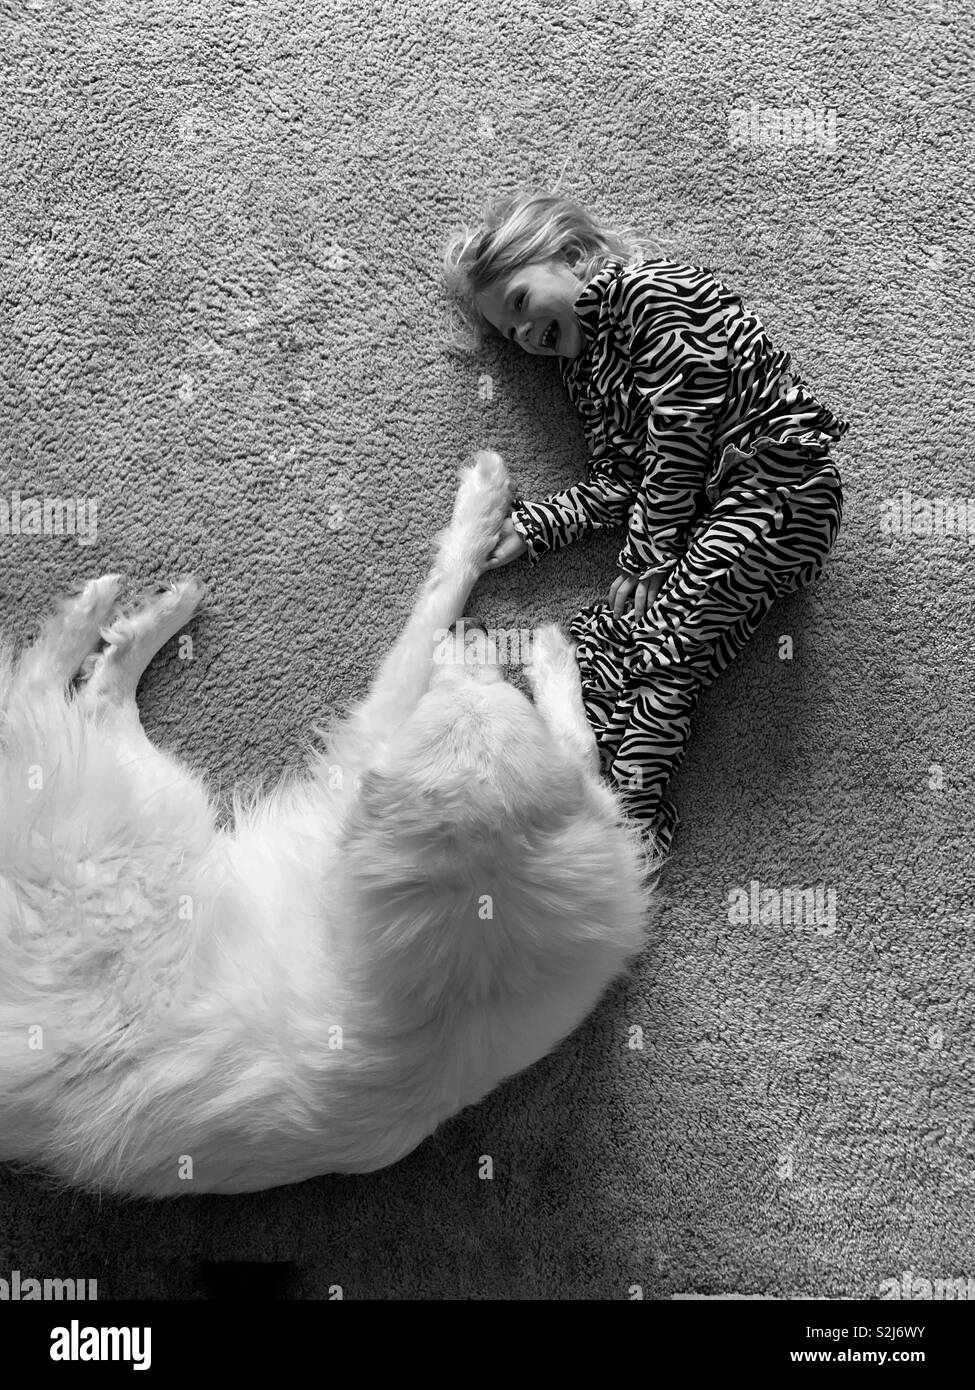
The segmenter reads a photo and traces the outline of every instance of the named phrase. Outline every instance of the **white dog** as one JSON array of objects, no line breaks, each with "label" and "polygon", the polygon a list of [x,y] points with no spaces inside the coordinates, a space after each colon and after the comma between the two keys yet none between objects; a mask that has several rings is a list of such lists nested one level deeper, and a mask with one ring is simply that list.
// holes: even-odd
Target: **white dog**
[{"label": "white dog", "polygon": [[364,700],[316,756],[306,776],[238,814],[233,832],[222,830],[202,780],[146,739],[135,703],[136,684],[152,656],[194,614],[203,590],[189,578],[120,612],[117,576],[96,579],[66,601],[17,664],[0,652],[0,1156],[87,1188],[141,1195],[253,1191],[333,1172],[369,1172],[402,1159],[442,1122],[548,1052],[578,1025],[645,940],[654,862],[609,789],[600,782],[572,649],[554,625],[538,632],[530,675],[535,704],[502,679],[496,664],[435,660],[437,636],[458,620],[510,505],[507,471],[498,455],[483,452],[463,475],[452,519],[414,611]]}]

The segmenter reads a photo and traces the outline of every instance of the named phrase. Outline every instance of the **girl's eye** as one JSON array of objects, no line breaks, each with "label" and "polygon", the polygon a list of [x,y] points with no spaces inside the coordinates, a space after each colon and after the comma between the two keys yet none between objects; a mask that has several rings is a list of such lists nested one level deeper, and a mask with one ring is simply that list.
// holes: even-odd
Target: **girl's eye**
[{"label": "girl's eye", "polygon": [[520,312],[522,305],[524,301],[525,297],[524,293],[522,292],[516,298],[514,306],[516,310]]}]

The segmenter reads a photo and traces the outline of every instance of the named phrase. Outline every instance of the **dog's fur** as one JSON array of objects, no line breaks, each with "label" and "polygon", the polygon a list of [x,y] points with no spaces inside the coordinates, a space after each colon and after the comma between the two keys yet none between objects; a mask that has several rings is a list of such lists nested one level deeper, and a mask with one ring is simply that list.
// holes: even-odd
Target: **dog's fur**
[{"label": "dog's fur", "polygon": [[306,777],[238,813],[233,833],[221,829],[202,781],[145,738],[134,701],[137,682],[152,656],[194,613],[203,591],[191,578],[120,610],[116,576],[94,580],[66,601],[17,663],[4,648],[0,665],[0,1156],[90,1189],[145,1195],[259,1190],[329,1172],[367,1172],[397,1162],[445,1120],[551,1050],[580,1023],[644,941],[656,865],[599,774],[571,647],[554,625],[537,633],[531,676],[534,705],[487,663],[435,661],[435,634],[457,622],[511,502],[507,473],[499,456],[484,452],[463,474],[453,516],[414,611],[365,698],[314,759]]}]

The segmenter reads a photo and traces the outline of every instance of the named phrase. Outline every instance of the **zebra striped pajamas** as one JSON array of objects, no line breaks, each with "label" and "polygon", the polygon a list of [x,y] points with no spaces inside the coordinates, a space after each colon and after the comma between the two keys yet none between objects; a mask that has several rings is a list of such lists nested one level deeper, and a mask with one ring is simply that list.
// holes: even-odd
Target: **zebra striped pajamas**
[{"label": "zebra striped pajamas", "polygon": [[562,360],[563,380],[582,419],[590,454],[588,480],[538,503],[518,501],[512,517],[533,561],[590,530],[625,525],[628,533],[618,563],[624,574],[660,580],[658,596],[641,621],[596,603],[572,620],[587,715],[595,732],[604,772],[614,779],[632,815],[647,825],[666,854],[679,818],[665,791],[686,750],[691,717],[700,694],[739,653],[779,596],[817,580],[842,520],[842,484],[828,450],[850,427],[814,398],[740,298],[704,269],[660,260],[629,268],[611,258],[585,287],[575,306],[586,344],[579,358]]}]

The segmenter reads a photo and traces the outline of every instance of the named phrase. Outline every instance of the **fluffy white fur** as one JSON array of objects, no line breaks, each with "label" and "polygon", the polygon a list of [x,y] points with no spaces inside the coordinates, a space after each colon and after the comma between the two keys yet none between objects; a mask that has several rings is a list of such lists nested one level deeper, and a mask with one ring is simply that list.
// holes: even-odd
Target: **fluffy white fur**
[{"label": "fluffy white fur", "polygon": [[87,1188],[150,1196],[259,1190],[329,1172],[367,1172],[400,1160],[445,1120],[551,1050],[585,1017],[645,939],[653,864],[608,787],[600,783],[571,647],[553,625],[536,636],[531,703],[489,665],[435,663],[435,634],[458,620],[510,504],[507,473],[499,456],[483,452],[462,475],[454,512],[414,611],[366,696],[298,780],[238,814],[233,832],[222,830],[202,780],[146,739],[134,701],[138,679],[154,653],[191,617],[203,594],[191,578],[120,610],[117,577],[98,578],[66,601],[19,661],[0,651],[0,1155]]}]

